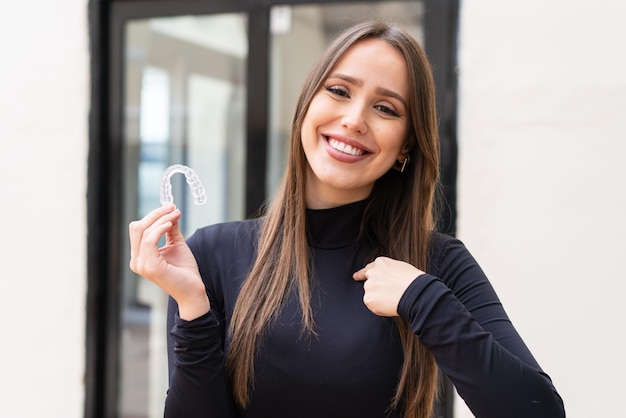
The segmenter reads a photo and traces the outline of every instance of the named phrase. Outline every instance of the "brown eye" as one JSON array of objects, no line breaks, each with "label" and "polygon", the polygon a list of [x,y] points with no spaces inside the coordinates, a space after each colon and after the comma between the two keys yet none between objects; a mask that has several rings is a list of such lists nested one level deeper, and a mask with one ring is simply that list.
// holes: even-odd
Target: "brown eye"
[{"label": "brown eye", "polygon": [[376,105],[375,108],[380,111],[391,116],[397,117],[400,116],[398,112],[392,108],[388,106],[384,105]]},{"label": "brown eye", "polygon": [[348,91],[344,88],[340,86],[324,86],[324,89],[330,93],[337,96],[345,97],[349,97]]}]

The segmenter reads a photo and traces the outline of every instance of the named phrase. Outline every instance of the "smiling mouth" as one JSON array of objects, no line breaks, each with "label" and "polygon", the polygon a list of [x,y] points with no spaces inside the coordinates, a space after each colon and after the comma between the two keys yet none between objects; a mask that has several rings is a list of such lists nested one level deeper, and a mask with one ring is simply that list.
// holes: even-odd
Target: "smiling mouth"
[{"label": "smiling mouth", "polygon": [[328,144],[334,149],[346,154],[354,156],[361,156],[365,154],[365,151],[361,149],[352,146],[336,140],[332,138],[327,138]]}]

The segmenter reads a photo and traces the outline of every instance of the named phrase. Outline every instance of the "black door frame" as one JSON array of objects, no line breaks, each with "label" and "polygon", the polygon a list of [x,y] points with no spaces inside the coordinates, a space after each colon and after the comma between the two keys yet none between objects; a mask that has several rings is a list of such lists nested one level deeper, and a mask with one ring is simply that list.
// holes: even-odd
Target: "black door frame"
[{"label": "black door frame", "polygon": [[[88,224],[87,275],[86,367],[85,376],[85,418],[113,418],[117,417],[119,367],[120,295],[119,271],[127,262],[119,257],[118,244],[126,238],[127,225],[122,225],[122,176],[122,70],[124,25],[130,19],[164,16],[246,12],[249,24],[249,42],[246,127],[246,213],[252,216],[264,202],[267,194],[265,178],[267,153],[269,54],[269,19],[271,7],[275,5],[298,5],[313,3],[305,0],[181,0],[89,0],[88,8],[91,84],[90,95],[87,216]],[[456,129],[457,83],[456,64],[459,0],[423,0],[425,7],[425,50],[432,64],[436,84],[442,151],[442,191],[441,230],[454,235],[456,227]],[[443,399],[437,415],[443,418],[452,418],[452,391],[447,381]],[[334,3],[364,3],[368,0],[327,1],[315,0],[315,4]]]}]

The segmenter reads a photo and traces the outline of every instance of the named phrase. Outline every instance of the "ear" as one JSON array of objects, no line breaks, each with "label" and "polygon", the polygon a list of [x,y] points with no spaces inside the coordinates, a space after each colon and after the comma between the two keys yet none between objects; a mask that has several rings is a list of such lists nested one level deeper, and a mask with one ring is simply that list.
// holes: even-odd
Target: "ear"
[{"label": "ear", "polygon": [[410,150],[408,146],[409,145],[404,145],[402,149],[400,151],[396,159],[398,161],[403,161],[409,158],[409,154]]},{"label": "ear", "polygon": [[393,169],[402,173],[405,171],[406,166],[409,162],[410,161],[409,150],[408,146],[405,145],[398,155],[394,164],[392,167]]}]

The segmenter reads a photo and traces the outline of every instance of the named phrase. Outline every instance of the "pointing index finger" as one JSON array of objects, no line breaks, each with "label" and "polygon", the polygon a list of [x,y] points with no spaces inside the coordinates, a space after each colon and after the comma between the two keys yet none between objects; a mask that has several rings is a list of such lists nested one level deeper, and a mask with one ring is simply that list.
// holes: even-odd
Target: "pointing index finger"
[{"label": "pointing index finger", "polygon": [[368,279],[367,274],[368,269],[370,268],[372,263],[369,263],[364,267],[353,274],[353,279],[357,281],[364,281]]}]

